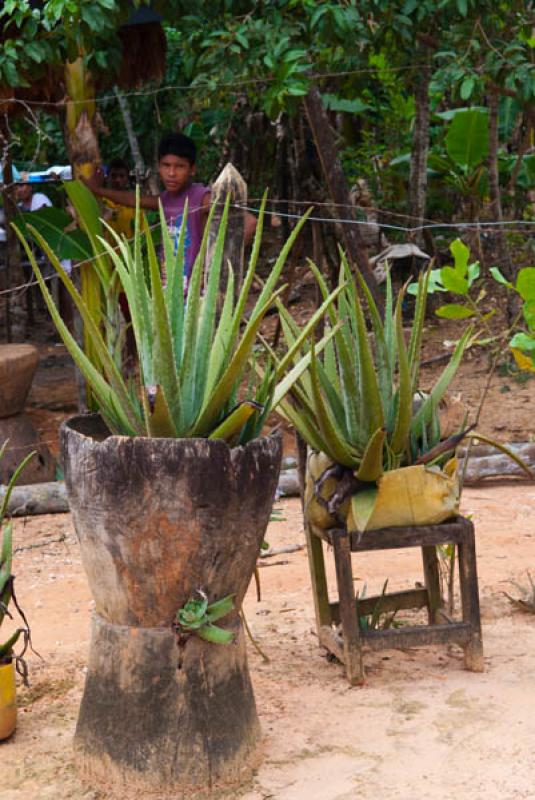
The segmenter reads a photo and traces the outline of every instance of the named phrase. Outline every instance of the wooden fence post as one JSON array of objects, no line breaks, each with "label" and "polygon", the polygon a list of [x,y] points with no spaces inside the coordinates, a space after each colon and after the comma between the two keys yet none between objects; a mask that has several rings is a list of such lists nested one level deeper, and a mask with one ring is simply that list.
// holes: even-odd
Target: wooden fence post
[{"label": "wooden fence post", "polygon": [[205,283],[208,277],[213,252],[225,201],[229,194],[231,199],[221,275],[220,288],[223,292],[227,284],[228,266],[229,261],[234,272],[235,284],[235,293],[239,291],[243,278],[244,246],[244,223],[245,211],[235,206],[243,206],[247,204],[247,184],[236,168],[229,162],[225,166],[212,186],[212,203],[217,204],[209,236],[207,255],[205,265]]}]

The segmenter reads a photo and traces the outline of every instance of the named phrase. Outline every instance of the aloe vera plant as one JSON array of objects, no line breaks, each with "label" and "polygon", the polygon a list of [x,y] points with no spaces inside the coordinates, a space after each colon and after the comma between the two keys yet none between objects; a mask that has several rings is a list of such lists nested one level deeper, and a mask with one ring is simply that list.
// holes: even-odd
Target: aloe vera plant
[{"label": "aloe vera plant", "polygon": [[70,294],[82,318],[91,347],[89,355],[80,348],[62,321],[23,232],[18,233],[35,273],[50,313],[65,344],[96,398],[101,415],[113,434],[166,437],[204,437],[224,440],[233,445],[243,443],[257,436],[273,404],[274,393],[285,393],[308,365],[311,356],[296,357],[302,343],[336,295],[327,297],[323,307],[300,332],[284,359],[284,365],[293,365],[290,373],[268,367],[261,381],[254,379],[244,399],[238,395],[254,359],[253,349],[262,320],[282,290],[275,288],[293,243],[306,219],[306,214],[289,237],[264,284],[246,321],[244,317],[260,251],[264,213],[264,200],[246,276],[236,299],[231,268],[221,308],[218,314],[218,293],[228,212],[227,202],[218,232],[206,285],[203,290],[203,270],[211,218],[207,222],[201,247],[193,268],[187,293],[184,278],[184,250],[187,214],[186,209],[175,253],[161,209],[162,242],[166,268],[166,280],[162,279],[159,259],[145,219],[137,208],[134,242],[119,237],[108,225],[109,239],[88,233],[96,253],[104,252],[112,264],[128,300],[139,362],[140,389],[125,381],[109,347],[103,329],[42,236],[28,225],[34,238],[47,255]]},{"label": "aloe vera plant", "polygon": [[[326,342],[321,360],[313,342],[309,342],[310,369],[295,382],[286,398],[276,396],[279,410],[289,419],[312,448],[325,453],[335,462],[352,470],[359,481],[368,482],[376,481],[384,471],[421,462],[440,443],[440,429],[437,412],[438,406],[457,370],[470,335],[468,328],[460,339],[450,361],[428,394],[420,393],[420,358],[425,314],[428,274],[420,275],[412,328],[406,343],[402,321],[403,289],[394,303],[391,286],[388,281],[383,319],[364,281],[352,277],[347,262],[343,259],[340,280],[341,289],[337,299],[328,309],[328,319],[333,337]],[[295,324],[284,308],[279,307],[284,335],[288,346],[292,347],[298,336]],[[317,267],[310,264],[323,295],[328,296],[326,284]],[[368,331],[364,300],[368,308],[372,337]]]},{"label": "aloe vera plant", "polygon": [[[320,359],[315,343],[309,339],[298,352],[301,359],[304,351],[310,358],[310,366],[293,384],[286,397],[274,394],[279,412],[291,422],[311,448],[328,456],[338,477],[346,477],[343,500],[351,494],[354,516],[362,520],[371,516],[377,494],[377,481],[385,471],[415,464],[441,462],[457,442],[441,443],[438,406],[457,370],[470,337],[469,327],[460,339],[449,363],[428,393],[420,393],[420,361],[429,273],[422,274],[419,280],[412,326],[407,342],[403,331],[402,308],[405,293],[403,289],[395,300],[388,280],[383,318],[364,281],[352,276],[346,259],[342,257],[338,298],[327,310],[327,339]],[[287,345],[291,350],[297,341],[299,333],[294,321],[279,303],[283,334]],[[329,290],[315,264],[310,264],[325,299]],[[275,353],[271,353],[275,363],[279,363]]]}]

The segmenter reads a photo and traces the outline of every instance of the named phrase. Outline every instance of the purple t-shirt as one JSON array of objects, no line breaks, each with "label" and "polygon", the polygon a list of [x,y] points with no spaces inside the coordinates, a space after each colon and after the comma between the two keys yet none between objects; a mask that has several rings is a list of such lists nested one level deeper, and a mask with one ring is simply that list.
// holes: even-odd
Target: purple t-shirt
[{"label": "purple t-shirt", "polygon": [[203,232],[202,200],[211,189],[199,183],[193,183],[178,194],[171,194],[165,190],[160,196],[169,231],[174,241],[175,251],[178,244],[178,239],[186,198],[188,203],[187,228],[185,238],[185,275],[189,278],[194,261],[200,249]]}]

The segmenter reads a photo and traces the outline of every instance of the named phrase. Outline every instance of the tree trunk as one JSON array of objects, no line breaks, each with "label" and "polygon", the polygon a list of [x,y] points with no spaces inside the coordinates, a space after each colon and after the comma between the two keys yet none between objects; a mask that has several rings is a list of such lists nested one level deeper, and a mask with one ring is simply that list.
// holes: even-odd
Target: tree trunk
[{"label": "tree trunk", "polygon": [[[304,99],[304,106],[321,163],[324,176],[332,202],[336,205],[344,207],[344,212],[350,219],[353,215],[349,189],[336,146],[335,138],[322,102],[319,90],[314,86]],[[340,226],[343,246],[349,260],[361,273],[376,301],[380,304],[380,297],[375,279],[369,262],[366,248],[362,240],[358,225],[344,224]]]},{"label": "tree trunk", "polygon": [[[81,50],[76,61],[65,63],[65,81],[67,97],[65,124],[65,142],[73,173],[73,178],[90,177],[100,165],[101,161],[96,130],[96,114],[95,91],[92,76],[86,67],[84,54]],[[102,315],[101,302],[101,287],[97,273],[92,263],[82,265],[78,270],[81,294],[97,326],[100,324]],[[75,332],[87,357],[97,366],[99,362],[93,344],[77,313],[74,322]],[[79,392],[79,411],[95,407],[90,390],[77,368],[76,373]]]},{"label": "tree trunk", "polygon": [[[259,726],[249,674],[239,611],[256,562],[272,506],[281,459],[281,443],[278,437],[263,438],[232,450],[220,441],[110,437],[98,417],[77,417],[62,427],[62,445],[68,494],[83,561],[96,605],[87,677],[75,737],[77,759],[87,780],[122,791],[122,796],[162,795],[180,798],[196,797],[240,785],[258,764]],[[233,644],[211,644],[196,636],[178,636],[172,626],[177,611],[203,590],[211,603],[232,593],[236,608],[218,624],[236,634]]]},{"label": "tree trunk", "polygon": [[[496,221],[501,222],[503,217],[499,179],[498,154],[499,150],[499,96],[496,90],[489,89],[489,146],[488,169],[490,202],[492,218]],[[507,242],[505,231],[502,226],[496,226],[495,241],[499,266],[505,276],[514,283],[515,279],[514,270]]]},{"label": "tree trunk", "polygon": [[136,182],[141,185],[145,177],[145,164],[139,146],[139,144],[132,120],[129,103],[127,97],[121,93],[117,86],[114,90],[118,101],[122,116],[135,168]]},{"label": "tree trunk", "polygon": [[[3,143],[3,157],[2,161],[3,173],[3,182],[2,197],[5,219],[4,225],[6,233],[5,259],[6,267],[6,288],[11,288],[22,285],[26,282],[22,266],[20,245],[18,238],[11,224],[17,213],[17,207],[13,197],[13,177],[11,159],[9,148],[9,133],[3,125],[0,131],[0,137]],[[27,325],[27,312],[24,289],[5,296],[6,342],[20,342],[25,340]]]},{"label": "tree trunk", "polygon": [[[409,198],[410,204],[411,226],[415,227],[423,225],[426,210],[427,188],[427,167],[429,140],[429,92],[430,70],[427,65],[422,71],[417,79],[415,90],[415,116],[412,143],[410,171]],[[419,246],[423,246],[424,242],[423,231],[419,229],[414,236],[414,240]]]}]

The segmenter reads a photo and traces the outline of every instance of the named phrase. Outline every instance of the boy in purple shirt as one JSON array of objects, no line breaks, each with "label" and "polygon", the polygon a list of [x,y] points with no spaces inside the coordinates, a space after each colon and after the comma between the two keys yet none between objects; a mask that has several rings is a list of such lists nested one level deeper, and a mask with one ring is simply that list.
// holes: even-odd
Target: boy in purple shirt
[{"label": "boy in purple shirt", "polygon": [[[210,204],[210,189],[202,184],[193,182],[196,169],[196,146],[191,138],[179,133],[169,133],[161,139],[158,150],[158,172],[165,189],[159,196],[141,195],[140,203],[143,208],[157,210],[160,200],[170,232],[177,242],[186,199],[188,200],[187,230],[185,240],[185,273],[188,280],[195,259],[199,251],[205,224]],[[100,176],[97,175],[85,182],[95,195],[106,198],[118,204],[135,207],[136,201],[135,192],[102,187]],[[245,238],[246,242],[252,238],[256,225],[256,219],[250,214],[246,214],[245,223]]]}]

